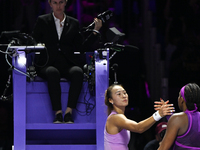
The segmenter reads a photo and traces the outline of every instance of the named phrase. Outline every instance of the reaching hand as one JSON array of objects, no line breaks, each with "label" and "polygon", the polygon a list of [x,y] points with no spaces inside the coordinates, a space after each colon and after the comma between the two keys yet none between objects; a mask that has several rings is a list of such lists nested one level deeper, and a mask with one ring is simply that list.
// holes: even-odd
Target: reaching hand
[{"label": "reaching hand", "polygon": [[154,104],[155,102],[154,109],[159,111],[159,113],[162,117],[168,115],[172,115],[173,112],[175,112],[175,108],[171,106],[173,106],[173,104],[169,104],[168,105],[169,101],[168,99],[166,102],[161,98],[160,97],[160,101],[155,101]]},{"label": "reaching hand", "polygon": [[163,117],[168,115],[172,115],[173,112],[175,112],[175,107],[174,109],[173,104],[166,104],[162,105],[159,111],[160,116]]},{"label": "reaching hand", "polygon": [[165,103],[164,101],[161,97],[160,100],[161,101],[155,101],[154,104],[155,102],[154,109],[156,110],[160,110],[161,106],[169,103],[169,101],[168,99]]}]

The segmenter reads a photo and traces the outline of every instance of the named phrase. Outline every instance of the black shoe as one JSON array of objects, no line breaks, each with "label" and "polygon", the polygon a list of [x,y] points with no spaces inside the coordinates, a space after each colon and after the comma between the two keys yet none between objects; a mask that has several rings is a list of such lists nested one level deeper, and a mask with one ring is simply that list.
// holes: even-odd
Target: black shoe
[{"label": "black shoe", "polygon": [[64,123],[74,123],[74,119],[73,121],[72,117],[70,113],[66,113],[68,114],[65,114],[64,119]]},{"label": "black shoe", "polygon": [[56,116],[53,122],[54,123],[63,123],[63,118],[62,113],[58,113],[57,115],[56,113]]}]

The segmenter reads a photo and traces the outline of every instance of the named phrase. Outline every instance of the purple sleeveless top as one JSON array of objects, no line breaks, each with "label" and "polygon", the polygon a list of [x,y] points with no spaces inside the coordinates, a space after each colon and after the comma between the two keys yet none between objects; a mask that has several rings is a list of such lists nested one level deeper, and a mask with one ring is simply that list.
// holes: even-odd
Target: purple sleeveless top
[{"label": "purple sleeveless top", "polygon": [[[118,133],[113,135],[108,133],[107,134],[106,127],[105,125],[104,132],[104,150],[128,150],[128,145],[130,138],[130,131],[124,129]],[[113,110],[109,116],[114,114],[118,114],[114,111]]]},{"label": "purple sleeveless top", "polygon": [[186,110],[185,113],[187,114],[188,118],[188,128],[186,132],[182,135],[177,137],[174,144],[173,150],[200,150],[200,112],[196,111],[190,111]]}]

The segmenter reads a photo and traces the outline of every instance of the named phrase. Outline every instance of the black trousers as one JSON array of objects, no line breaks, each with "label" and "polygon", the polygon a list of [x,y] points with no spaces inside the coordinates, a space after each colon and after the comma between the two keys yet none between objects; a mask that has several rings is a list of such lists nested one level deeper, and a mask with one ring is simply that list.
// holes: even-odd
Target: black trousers
[{"label": "black trousers", "polygon": [[82,88],[83,80],[83,72],[82,68],[78,66],[74,66],[68,62],[64,56],[60,51],[59,54],[55,62],[52,66],[47,66],[41,69],[38,74],[40,76],[47,80],[48,85],[48,89],[52,105],[52,107],[54,111],[61,110],[61,93],[60,78],[65,78],[69,80],[70,81],[70,85],[68,99],[68,106],[66,107],[75,108]]}]

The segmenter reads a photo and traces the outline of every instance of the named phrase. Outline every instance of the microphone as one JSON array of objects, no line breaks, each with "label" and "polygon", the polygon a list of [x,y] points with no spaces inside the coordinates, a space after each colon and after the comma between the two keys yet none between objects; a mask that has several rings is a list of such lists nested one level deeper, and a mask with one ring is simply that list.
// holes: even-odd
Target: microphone
[{"label": "microphone", "polygon": [[127,50],[131,50],[136,49],[134,50],[139,50],[139,48],[135,46],[131,45],[124,45],[116,44],[113,46],[116,47],[114,46],[118,47],[122,49],[122,51]]},{"label": "microphone", "polygon": [[[110,10],[108,10],[98,15],[97,18],[101,20],[102,22],[103,23],[104,23],[108,20],[113,16],[113,12]],[[86,26],[86,29],[90,28],[94,26],[95,22],[91,23],[87,28]]]},{"label": "microphone", "polygon": [[114,63],[111,68],[113,71],[117,71],[118,65],[119,64]]},{"label": "microphone", "polygon": [[134,50],[132,49],[136,50],[139,50],[139,48],[135,46],[129,45],[128,45],[114,44],[112,41],[111,43],[107,43],[103,44],[107,47],[112,48],[118,48],[122,51],[127,50]]}]

